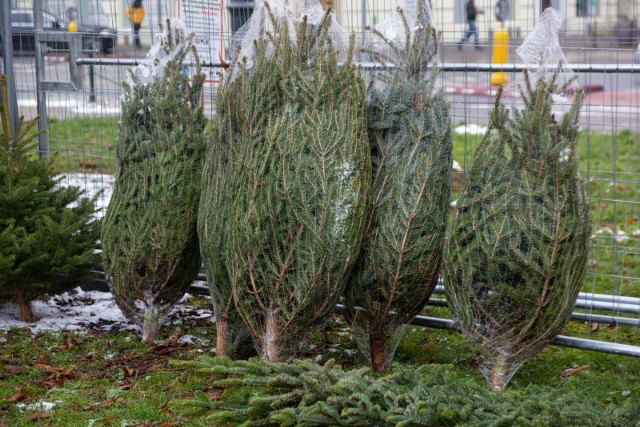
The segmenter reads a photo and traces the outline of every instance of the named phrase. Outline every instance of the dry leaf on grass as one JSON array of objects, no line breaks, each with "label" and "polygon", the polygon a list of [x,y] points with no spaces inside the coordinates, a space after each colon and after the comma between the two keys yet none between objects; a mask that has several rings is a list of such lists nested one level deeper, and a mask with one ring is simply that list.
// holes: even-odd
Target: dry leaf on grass
[{"label": "dry leaf on grass", "polygon": [[584,371],[588,369],[589,369],[589,365],[583,365],[579,367],[571,369],[565,369],[560,375],[564,377],[568,377],[580,372]]}]

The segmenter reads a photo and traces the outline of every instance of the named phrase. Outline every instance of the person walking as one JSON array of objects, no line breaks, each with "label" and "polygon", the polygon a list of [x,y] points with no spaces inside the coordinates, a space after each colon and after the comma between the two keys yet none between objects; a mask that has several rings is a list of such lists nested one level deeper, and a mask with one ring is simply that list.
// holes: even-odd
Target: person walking
[{"label": "person walking", "polygon": [[468,0],[466,7],[466,15],[468,28],[465,33],[463,37],[457,44],[458,50],[462,50],[462,45],[473,35],[475,38],[475,49],[480,52],[482,49],[479,43],[479,37],[478,28],[476,22],[476,18],[478,14],[482,14],[483,10],[476,7],[474,0]]},{"label": "person walking", "polygon": [[133,32],[134,46],[137,48],[141,47],[139,32],[143,21],[145,16],[145,12],[144,8],[142,4],[142,0],[132,0],[127,6],[125,14],[128,20],[132,23],[133,27]]}]

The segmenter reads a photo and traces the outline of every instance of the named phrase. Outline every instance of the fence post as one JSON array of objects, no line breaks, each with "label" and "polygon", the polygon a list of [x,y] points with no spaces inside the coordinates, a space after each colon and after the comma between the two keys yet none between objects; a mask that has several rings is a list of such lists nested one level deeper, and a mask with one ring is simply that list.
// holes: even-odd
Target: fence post
[{"label": "fence post", "polygon": [[2,45],[1,47],[3,55],[3,71],[6,77],[7,85],[7,89],[8,109],[10,118],[11,134],[13,134],[17,126],[19,114],[13,62],[14,61],[12,45],[11,12],[11,6],[9,1],[0,1],[0,20],[2,27]]},{"label": "fence post", "polygon": [[[40,132],[39,139],[39,155],[42,157],[47,156],[49,151],[48,128],[48,122],[46,104],[46,92],[40,88],[40,84],[44,79],[45,75],[44,54],[44,49],[43,44],[36,41],[35,46],[36,80],[37,106],[38,118],[38,128]],[[43,4],[44,0],[33,0],[35,36],[37,41],[37,35],[43,31]]]}]

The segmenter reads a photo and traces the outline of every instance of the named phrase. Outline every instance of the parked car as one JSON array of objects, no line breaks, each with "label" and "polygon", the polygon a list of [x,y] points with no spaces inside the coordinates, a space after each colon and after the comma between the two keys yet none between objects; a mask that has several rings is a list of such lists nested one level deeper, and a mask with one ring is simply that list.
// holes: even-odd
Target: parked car
[{"label": "parked car", "polygon": [[[15,52],[31,52],[35,50],[35,32],[34,15],[33,10],[27,9],[11,10],[12,45]],[[102,53],[106,53],[111,52],[117,41],[117,31],[112,28],[95,25],[84,25],[76,30],[82,34],[83,49],[88,50],[95,50]],[[43,30],[48,31],[53,31],[68,32],[68,26],[64,20],[45,12],[43,14]],[[61,41],[59,42],[48,42],[47,44],[50,48],[55,49],[68,50],[68,42]]]}]

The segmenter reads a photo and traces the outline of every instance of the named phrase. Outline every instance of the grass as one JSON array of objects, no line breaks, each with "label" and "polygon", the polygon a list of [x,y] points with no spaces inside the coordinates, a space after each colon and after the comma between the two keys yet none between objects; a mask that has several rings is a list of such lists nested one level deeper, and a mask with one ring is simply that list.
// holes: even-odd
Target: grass
[{"label": "grass", "polygon": [[[2,348],[0,355],[0,425],[13,426],[53,425],[58,426],[191,426],[210,425],[205,419],[189,418],[173,412],[171,402],[176,399],[191,398],[198,389],[217,399],[221,391],[211,387],[211,379],[171,365],[170,360],[190,360],[201,354],[209,354],[215,342],[215,328],[209,320],[200,320],[180,325],[169,325],[162,329],[160,339],[165,344],[152,347],[142,343],[135,333],[127,331],[91,332],[81,335],[69,332],[33,334],[23,328],[0,333]],[[597,407],[609,405],[620,406],[640,400],[640,359],[557,347],[551,347],[529,361],[516,373],[508,389],[525,399],[533,396],[537,386],[547,390],[558,388],[575,394],[587,404]],[[410,326],[397,351],[396,362],[409,366],[428,364],[441,366],[456,377],[463,377],[479,384],[485,383],[477,367],[478,348],[456,332]],[[323,332],[318,334],[313,344],[305,348],[303,356],[322,363],[332,357],[347,369],[363,366],[366,361],[359,355],[343,320],[336,315],[328,323]],[[177,345],[171,338],[178,327],[199,341],[199,345]],[[209,306],[210,302],[207,297],[194,297],[190,303],[200,308]],[[440,309],[430,308],[426,314],[441,315]],[[46,402],[55,403],[53,407],[38,406]],[[570,370],[580,368],[572,374]]]},{"label": "grass", "polygon": [[56,161],[60,170],[67,173],[74,172],[107,173],[115,174],[115,143],[118,131],[119,121],[118,117],[107,117],[101,118],[89,117],[66,120],[51,120],[49,124],[49,140],[51,151],[56,154]]}]

